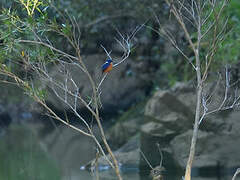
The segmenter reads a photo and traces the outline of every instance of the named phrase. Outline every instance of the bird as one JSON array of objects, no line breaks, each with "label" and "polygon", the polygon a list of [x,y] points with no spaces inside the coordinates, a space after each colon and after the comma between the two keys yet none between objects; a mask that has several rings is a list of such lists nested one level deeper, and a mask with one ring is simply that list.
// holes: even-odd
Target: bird
[{"label": "bird", "polygon": [[112,59],[107,59],[106,61],[102,66],[102,73],[106,73],[111,71],[113,67],[113,63]]}]

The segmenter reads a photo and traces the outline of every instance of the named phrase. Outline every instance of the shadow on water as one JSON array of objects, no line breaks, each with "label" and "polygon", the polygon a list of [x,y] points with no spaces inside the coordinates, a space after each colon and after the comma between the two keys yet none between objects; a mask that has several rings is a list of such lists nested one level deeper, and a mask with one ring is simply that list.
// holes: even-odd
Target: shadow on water
[{"label": "shadow on water", "polygon": [[[94,157],[94,150],[92,147],[92,142],[72,131],[67,128],[63,128],[57,131],[60,134],[51,134],[50,137],[42,139],[38,137],[32,125],[31,128],[24,125],[17,125],[11,124],[0,137],[0,179],[7,180],[50,180],[90,180],[94,179],[89,171],[79,169],[85,163]],[[194,169],[194,180],[218,180],[231,179],[231,175],[233,175],[235,169],[223,169],[219,166],[218,168],[210,168]],[[150,180],[149,171],[143,171],[139,172],[139,168],[126,165],[122,165],[121,169],[123,177],[123,179],[134,180]],[[107,180],[114,179],[114,172],[107,168],[103,169],[99,171],[100,179],[105,179]],[[164,179],[169,180],[180,180],[182,173],[166,170],[164,175]],[[68,151],[66,151],[66,144],[67,142]],[[53,139],[54,144],[50,144]],[[74,141],[69,141],[70,138]]]}]

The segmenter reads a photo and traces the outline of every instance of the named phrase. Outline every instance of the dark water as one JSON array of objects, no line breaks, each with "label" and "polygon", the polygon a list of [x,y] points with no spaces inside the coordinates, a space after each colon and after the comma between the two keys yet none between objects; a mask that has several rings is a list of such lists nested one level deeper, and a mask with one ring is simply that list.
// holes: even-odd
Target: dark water
[{"label": "dark water", "polygon": [[[41,129],[42,128],[40,124],[25,125],[13,125],[1,131],[0,142],[0,180],[90,180],[95,179],[94,175],[90,172],[85,170],[81,170],[81,166],[85,164],[95,156],[94,143],[86,137],[80,135],[69,128],[63,127],[57,129],[48,134],[40,135]],[[199,171],[198,169],[193,170],[194,180],[221,180],[230,179],[235,170],[224,170],[219,168],[217,169],[207,170],[207,169]],[[142,172],[141,173],[137,167],[129,166],[126,164],[121,167],[123,179],[132,180],[150,180],[149,171]],[[107,180],[116,179],[114,173],[110,168],[102,167],[99,172],[100,179],[105,179]],[[181,180],[182,178],[183,172],[180,173],[173,170],[166,170],[164,177],[167,180]]]}]

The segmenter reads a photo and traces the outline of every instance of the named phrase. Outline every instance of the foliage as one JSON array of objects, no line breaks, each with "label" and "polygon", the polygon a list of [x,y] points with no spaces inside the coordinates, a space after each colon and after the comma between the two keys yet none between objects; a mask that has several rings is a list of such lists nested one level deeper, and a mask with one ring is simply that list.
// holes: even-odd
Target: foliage
[{"label": "foliage", "polygon": [[41,13],[40,6],[45,6],[47,5],[42,2],[44,1],[34,0],[19,0],[20,2],[24,7],[27,12],[28,16],[32,16],[33,15],[35,10],[36,10]]},{"label": "foliage", "polygon": [[232,0],[224,13],[224,15],[228,17],[229,21],[229,25],[228,29],[229,29],[228,35],[223,43],[221,44],[219,53],[218,55],[219,59],[225,63],[228,62],[234,63],[234,64],[238,62],[240,57],[239,48],[237,47],[240,47],[240,37],[239,33],[240,31],[240,2],[235,0]]},{"label": "foliage", "polygon": [[[226,31],[222,33],[226,34],[223,38],[223,40],[219,43],[217,51],[215,57],[216,60],[214,66],[212,66],[212,70],[214,71],[220,67],[227,64],[236,64],[240,58],[240,54],[238,48],[240,44],[240,37],[238,32],[240,31],[240,3],[239,1],[235,1],[233,0],[228,4],[226,8],[225,8],[221,18],[220,18],[218,22],[218,26],[219,28],[215,31],[219,32],[222,31],[221,27],[223,27],[228,21]],[[204,52],[208,50],[209,46],[214,42],[209,41],[214,34],[213,33],[215,32],[211,32],[203,41],[204,45],[203,43]],[[214,17],[214,13],[213,13],[211,18],[209,19],[212,20],[216,17]],[[219,1],[218,5],[220,6],[223,1]],[[220,10],[219,6],[217,9],[216,7],[216,12]]]}]

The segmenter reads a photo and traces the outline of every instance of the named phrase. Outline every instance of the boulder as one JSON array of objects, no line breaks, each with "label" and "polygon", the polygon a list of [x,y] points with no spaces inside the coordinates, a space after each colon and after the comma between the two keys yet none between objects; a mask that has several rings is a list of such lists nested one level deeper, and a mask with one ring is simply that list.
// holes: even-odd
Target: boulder
[{"label": "boulder", "polygon": [[173,87],[169,90],[171,94],[173,94],[177,99],[191,110],[191,112],[195,113],[196,101],[196,89],[192,84],[192,83],[177,82]]},{"label": "boulder", "polygon": [[[142,124],[141,131],[141,136],[143,141],[142,142],[146,139],[154,139],[154,138],[161,142],[162,146],[164,143],[164,145],[169,144],[170,140],[177,135],[176,134],[173,130],[168,129],[161,124],[159,123],[154,122],[150,122],[143,125]],[[152,143],[151,141],[146,141],[146,143]],[[150,145],[147,145],[145,146],[150,147]],[[157,142],[153,143],[154,145]]]},{"label": "boulder", "polygon": [[[141,144],[140,146],[142,151],[149,162],[153,167],[158,167],[161,161],[161,158],[163,158],[163,165],[169,172],[171,171],[175,173],[180,170],[179,169],[179,165],[176,163],[171,154],[172,154],[170,147],[169,149],[169,144],[172,139],[176,136],[176,132],[172,130],[165,127],[164,125],[157,122],[150,122],[141,126]],[[142,155],[140,163],[140,170],[144,172],[146,169],[151,170],[148,163],[144,157]],[[163,157],[161,157],[159,150],[161,150],[163,155]],[[159,144],[159,149],[157,145],[157,144]]]},{"label": "boulder", "polygon": [[145,116],[147,116],[153,118],[159,123],[163,124],[164,126],[165,127],[171,129],[176,132],[182,132],[187,129],[191,128],[192,126],[191,120],[194,119],[194,114],[190,108],[182,102],[170,91],[162,90],[158,90],[154,95],[148,102],[145,108]]},{"label": "boulder", "polygon": [[[187,83],[177,83],[172,89],[166,90],[158,90],[147,103],[145,110],[148,122],[141,127],[141,148],[148,154],[150,154],[149,159],[154,162],[156,161],[157,153],[155,144],[159,143],[166,155],[168,153],[172,162],[175,162],[175,167],[179,166],[184,169],[186,165],[189,153],[192,134],[192,129],[194,121],[194,113],[196,105],[196,92],[195,87]],[[198,137],[193,167],[197,169],[195,174],[198,174],[201,169],[212,169],[216,172],[221,168],[222,173],[240,165],[239,151],[240,143],[239,137],[240,135],[240,121],[239,123],[240,111],[228,110],[227,111],[223,111],[207,116],[201,123]],[[219,106],[224,96],[224,88],[216,89],[216,84],[212,83],[207,83],[204,93],[209,92],[216,92],[211,96],[217,101],[213,101],[209,108],[213,109]]]},{"label": "boulder", "polygon": [[[183,168],[185,168],[188,158],[191,141],[192,135],[192,130],[188,130],[188,131],[175,137],[170,143],[172,151],[173,151],[173,155],[176,160],[180,165]],[[196,150],[194,164],[196,164],[198,166],[204,166],[203,163],[206,159],[203,157],[202,162],[197,162],[197,158],[200,154],[203,155],[202,152],[204,148],[207,148],[205,142],[206,144],[206,140],[212,136],[214,135],[209,133],[205,132],[199,130],[198,135],[197,147]],[[211,156],[210,160],[205,163],[205,166],[215,166],[216,164],[216,162],[212,161],[213,156],[212,158]]]},{"label": "boulder", "polygon": [[127,120],[129,121],[119,122],[118,122],[106,132],[107,139],[114,149],[123,146],[129,139],[129,137],[131,137],[137,134],[140,128],[141,122],[142,124],[142,119],[140,118],[135,118],[131,119]]},{"label": "boulder", "polygon": [[[198,138],[197,143],[196,150],[193,167],[198,168],[212,168],[220,166],[225,169],[233,168],[234,167],[238,167],[240,162],[239,151],[240,144],[239,133],[237,134],[233,133],[215,134],[211,132],[205,132],[200,130],[198,134]],[[192,129],[186,132],[175,137],[170,143],[174,158],[179,164],[183,168],[185,167],[187,162],[190,146],[192,134]]]}]

